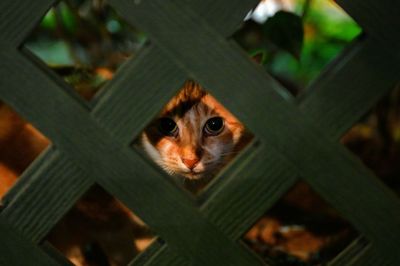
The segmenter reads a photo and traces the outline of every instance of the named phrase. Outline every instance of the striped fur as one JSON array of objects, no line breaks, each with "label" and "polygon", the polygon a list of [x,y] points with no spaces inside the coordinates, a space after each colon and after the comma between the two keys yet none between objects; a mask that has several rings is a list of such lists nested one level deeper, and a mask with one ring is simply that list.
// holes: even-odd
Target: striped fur
[{"label": "striped fur", "polygon": [[[240,149],[242,142],[248,140],[244,126],[227,110],[213,97],[204,90],[199,84],[192,81],[187,81],[180,92],[170,101],[162,111],[159,118],[154,121],[142,134],[142,145],[149,156],[170,175],[181,177],[194,180],[213,177]],[[161,117],[167,117],[173,119],[179,128],[177,136],[167,136],[161,132],[157,126],[157,120]],[[207,120],[216,116],[224,118],[224,127],[221,133],[215,136],[207,136],[204,132],[204,127]],[[184,163],[185,159],[199,161],[192,170]]]}]

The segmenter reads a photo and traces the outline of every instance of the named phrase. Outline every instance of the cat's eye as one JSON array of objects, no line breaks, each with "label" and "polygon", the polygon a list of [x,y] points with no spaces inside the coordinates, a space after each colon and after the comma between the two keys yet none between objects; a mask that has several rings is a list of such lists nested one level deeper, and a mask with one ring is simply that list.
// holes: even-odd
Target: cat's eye
[{"label": "cat's eye", "polygon": [[168,118],[164,117],[166,118],[161,118],[159,121],[159,129],[164,135],[171,136],[176,136],[178,132],[178,127],[174,120],[170,118]]},{"label": "cat's eye", "polygon": [[214,117],[212,118],[208,119],[204,127],[204,131],[207,135],[212,136],[219,135],[217,134],[221,133],[224,127],[224,120],[220,117]]}]

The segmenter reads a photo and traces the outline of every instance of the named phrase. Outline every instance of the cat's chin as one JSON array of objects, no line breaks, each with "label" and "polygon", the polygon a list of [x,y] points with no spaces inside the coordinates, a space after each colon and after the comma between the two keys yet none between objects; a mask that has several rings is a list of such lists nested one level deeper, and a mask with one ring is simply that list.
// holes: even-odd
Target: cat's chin
[{"label": "cat's chin", "polygon": [[204,176],[204,172],[188,172],[186,173],[181,173],[181,177],[187,179],[194,180],[198,180],[203,178]]}]

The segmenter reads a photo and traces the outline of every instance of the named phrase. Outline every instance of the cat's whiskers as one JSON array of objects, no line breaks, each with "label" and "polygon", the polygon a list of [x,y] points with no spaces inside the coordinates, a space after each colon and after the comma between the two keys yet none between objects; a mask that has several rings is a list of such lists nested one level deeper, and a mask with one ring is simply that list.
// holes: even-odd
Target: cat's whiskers
[{"label": "cat's whiskers", "polygon": [[[142,140],[146,151],[150,156],[164,171],[173,176],[182,178],[182,184],[188,184],[190,180],[209,180],[224,166],[228,163],[233,156],[238,153],[235,149],[243,132],[243,125],[230,113],[210,95],[203,90],[200,85],[192,81],[188,81],[181,92],[169,102],[162,112],[160,117],[144,132]],[[198,162],[194,162],[195,157],[201,160]]]},{"label": "cat's whiskers", "polygon": [[221,157],[224,156],[236,154],[237,154],[241,151],[230,151],[232,152],[221,153],[220,155]]}]

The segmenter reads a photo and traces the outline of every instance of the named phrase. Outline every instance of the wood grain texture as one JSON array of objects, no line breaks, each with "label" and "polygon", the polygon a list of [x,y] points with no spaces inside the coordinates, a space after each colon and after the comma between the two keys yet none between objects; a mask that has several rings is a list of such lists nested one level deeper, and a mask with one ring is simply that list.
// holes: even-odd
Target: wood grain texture
[{"label": "wood grain texture", "polygon": [[[167,5],[160,2],[155,1],[140,4],[144,7],[137,7],[130,11],[136,15],[131,17],[146,30],[152,33],[153,40],[170,55],[170,59],[186,67],[188,72],[196,73],[195,77],[221,100],[232,110],[240,110],[237,114],[241,119],[245,113],[250,116],[249,110],[244,106],[230,99],[243,99],[243,103],[252,102],[252,107],[260,111],[260,116],[253,118],[249,127],[258,136],[262,136],[268,140],[268,144],[273,145],[286,156],[291,163],[295,164],[299,171],[314,187],[318,191],[343,213],[355,226],[375,240],[388,248],[398,245],[398,240],[394,235],[399,235],[398,229],[399,219],[398,215],[399,203],[398,199],[378,181],[373,176],[360,162],[352,157],[343,147],[330,141],[312,123],[307,117],[300,115],[294,106],[286,103],[279,95],[281,90],[272,85],[272,89],[265,88],[265,84],[271,85],[269,80],[255,71],[255,67],[242,57],[208,26],[198,22],[197,17],[188,10],[180,6]],[[348,184],[356,186],[362,182],[365,195],[375,195],[355,197]],[[376,221],[368,220],[368,216],[380,217],[385,216],[390,218],[385,220],[385,225],[376,230]],[[157,19],[146,19],[145,15],[151,8]],[[163,30],[161,26],[177,29],[172,34]],[[273,129],[264,128],[260,126],[268,123],[273,124]],[[225,93],[228,87],[231,98],[226,98]],[[166,14],[181,14],[179,20],[175,17]],[[372,206],[367,210],[361,210],[364,205]],[[353,199],[352,204],[348,204],[348,199]],[[294,139],[292,132],[298,132]],[[282,122],[290,120],[290,125]],[[245,78],[251,75],[253,80]],[[304,154],[304,150],[309,150],[308,154]],[[339,103],[337,108],[342,107]]]},{"label": "wood grain texture", "polygon": [[347,264],[344,263],[348,263],[348,265],[360,266],[390,266],[397,265],[398,261],[395,257],[391,256],[385,256],[381,254],[385,254],[379,250],[379,247],[374,247],[374,244],[371,244],[370,246],[358,253],[353,256],[353,260],[349,259],[351,258],[346,258],[349,260],[341,261],[343,260],[338,260],[338,262],[333,264],[334,265],[347,265]]},{"label": "wood grain texture", "polygon": [[181,266],[190,265],[192,264],[187,261],[183,260],[183,258],[171,250],[168,246],[169,245],[165,245],[160,248],[159,249],[157,254],[147,261],[146,266],[154,266],[161,265],[165,266],[170,265],[174,265]]},{"label": "wood grain texture", "polygon": [[157,47],[151,46],[131,60],[120,69],[114,79],[110,81],[104,89],[106,91],[96,104],[92,112],[92,116],[108,131],[118,140],[125,145],[131,144],[136,137],[142,132],[144,128],[160,111],[163,107],[178,91],[183,85],[186,79],[188,78],[186,74],[172,65],[167,61],[163,60],[162,55]]},{"label": "wood grain texture", "polygon": [[385,47],[399,60],[400,58],[399,48],[400,48],[399,42],[400,38],[398,33],[400,30],[400,22],[398,18],[398,14],[400,10],[400,2],[395,0],[383,0],[379,1],[369,0],[337,0],[337,3],[366,31],[367,35],[374,39],[375,42]]},{"label": "wood grain texture", "polygon": [[[47,235],[52,228],[66,213],[73,205],[93,183],[90,179],[83,177],[82,171],[72,164],[65,157],[61,157],[58,152],[52,152],[51,157],[46,156],[44,159],[35,162],[34,171],[28,169],[18,182],[25,183],[23,188],[19,188],[20,193],[12,197],[4,210],[0,215],[5,220],[16,230],[24,233],[24,236],[34,242],[39,242]],[[30,179],[25,181],[26,177]]]},{"label": "wood grain texture", "polygon": [[[226,253],[225,260],[245,265],[253,263],[253,257],[246,252],[238,248],[200,215],[192,203],[172,182],[159,168],[148,167],[147,162],[129,147],[122,146],[92,120],[89,113],[80,105],[73,101],[65,91],[58,89],[49,77],[21,57],[19,59],[14,57],[9,63],[11,71],[5,75],[11,80],[17,79],[20,74],[26,78],[16,86],[11,86],[12,90],[1,90],[2,97],[25,117],[33,123],[52,140],[61,152],[66,152],[75,163],[84,170],[87,175],[95,180],[132,209],[156,232],[173,247],[189,256],[197,263],[216,263],[220,258],[220,254]],[[41,93],[53,101],[42,100],[38,106],[37,101],[31,101],[40,88]],[[197,245],[202,245],[203,241],[207,241],[207,245],[211,247],[215,245],[220,248],[199,249]],[[23,71],[16,73],[12,71],[13,66],[24,65]],[[197,236],[197,243],[193,245],[193,236]],[[210,239],[215,239],[215,243],[210,243]],[[227,255],[236,250],[235,255]],[[46,112],[47,116],[39,116]],[[178,228],[171,228],[174,224]]]},{"label": "wood grain texture", "polygon": [[[55,136],[53,138],[53,139],[57,139],[55,140],[56,144],[58,142],[57,140],[61,138],[59,136],[56,131],[55,133],[54,131],[54,134],[48,134],[51,135]],[[52,131],[49,128],[51,127],[46,125],[44,131],[47,132],[48,132],[48,130]],[[39,127],[42,123],[43,124],[43,122],[39,121],[38,120]],[[51,126],[51,123],[45,122],[44,124],[50,124]],[[32,84],[29,86],[34,87],[35,87],[34,83],[32,86]],[[51,76],[50,73],[47,73],[48,76]],[[73,133],[71,132],[67,132],[67,134]],[[58,132],[59,134],[62,131],[62,130]],[[71,109],[76,108],[78,107],[74,107]],[[30,76],[35,76],[34,74]],[[43,71],[45,71],[44,68]],[[62,96],[65,97],[65,96],[66,95]],[[56,104],[53,105],[56,106]],[[24,113],[23,110],[22,113]],[[38,74],[40,73],[35,73]],[[54,76],[53,78],[55,78]],[[50,95],[49,97],[51,97]],[[46,128],[47,126],[47,130]],[[29,115],[28,116],[29,118]],[[35,121],[34,122],[35,124]]]},{"label": "wood grain texture", "polygon": [[2,0],[0,3],[1,16],[0,21],[0,28],[1,36],[0,43],[5,43],[15,49],[27,38],[30,32],[34,29],[51,6],[56,1],[48,0],[26,1]]},{"label": "wood grain texture", "polygon": [[341,136],[369,110],[370,110],[377,101],[394,88],[399,79],[400,61],[393,58],[384,48],[370,39],[361,38],[357,40],[340,56],[333,62],[329,66],[309,87],[304,94],[299,97],[298,101],[300,109],[310,117],[325,132],[333,138],[338,140]]},{"label": "wood grain texture", "polygon": [[1,254],[0,259],[0,266],[20,265],[35,266],[39,265],[48,266],[54,266],[59,265],[42,251],[35,243],[31,242],[18,233],[14,231],[12,227],[0,218],[0,234],[1,238],[0,245]]},{"label": "wood grain texture", "polygon": [[[301,100],[300,108],[295,106],[293,98],[261,69],[248,60],[242,50],[224,39],[239,25],[241,17],[257,1],[196,1],[187,6],[178,1],[142,1],[112,0],[113,6],[129,20],[152,35],[152,45],[123,67],[108,86],[109,91],[93,103],[94,110],[71,94],[60,80],[38,62],[29,61],[8,44],[2,43],[0,74],[0,95],[43,132],[53,141],[62,159],[46,168],[35,170],[25,178],[28,190],[16,189],[12,194],[11,203],[1,214],[2,218],[11,219],[27,236],[37,242],[60,216],[55,209],[60,205],[63,213],[66,209],[50,192],[40,191],[43,185],[35,175],[42,176],[49,172],[66,171],[56,183],[54,175],[49,175],[53,185],[62,184],[72,193],[64,199],[71,205],[77,194],[74,190],[84,189],[86,184],[97,182],[120,199],[166,240],[167,245],[154,246],[155,254],[148,262],[153,265],[173,265],[190,263],[194,265],[259,265],[260,261],[241,247],[236,241],[255,218],[272,205],[295,181],[298,174],[310,182],[313,187],[374,243],[373,253],[362,257],[361,261],[380,257],[376,262],[397,262],[398,254],[393,251],[398,243],[399,229],[399,201],[335,140],[390,87],[398,70],[398,60],[387,60],[387,54],[378,54],[375,49],[390,39],[381,24],[377,26],[362,23],[366,15],[359,16],[360,23],[384,38],[378,46],[363,41],[358,42],[314,83],[319,92],[314,96],[314,89]],[[243,158],[221,175],[222,181],[210,190],[200,211],[194,201],[174,185],[167,176],[128,146],[132,140],[175,92],[187,77],[195,78],[232,111],[257,135],[263,146],[251,152],[265,160],[248,161]],[[16,45],[27,32],[11,33],[8,20],[1,20],[0,27],[8,30],[1,33],[11,43]],[[66,183],[68,171],[56,165],[66,159],[80,170],[76,174],[76,182]],[[37,19],[38,15],[49,1],[36,1],[39,5],[32,13],[22,16],[21,25]],[[24,6],[23,1],[2,1],[0,8]],[[349,6],[358,12],[375,12],[368,8]],[[28,199],[37,200],[38,204],[25,209]],[[334,125],[322,125],[325,114]],[[33,218],[36,222],[33,226],[22,220]],[[356,98],[366,88],[368,93],[361,99]],[[236,222],[231,220],[244,214],[246,218]],[[40,213],[46,201],[48,214]],[[357,91],[346,97],[353,85]],[[40,256],[40,252],[30,251],[31,256]],[[234,6],[234,12],[228,12],[226,6]],[[12,209],[27,215],[13,214]],[[357,265],[360,260],[356,259],[350,263]],[[360,76],[353,79],[353,71]],[[365,194],[358,193],[361,186]],[[247,174],[254,178],[250,183]],[[228,211],[226,206],[235,206]],[[9,261],[18,259],[10,256]],[[46,216],[50,222],[43,222]]]},{"label": "wood grain texture", "polygon": [[140,253],[130,262],[128,266],[135,266],[148,265],[149,261],[154,257],[158,255],[155,254],[162,252],[163,249],[167,247],[161,239],[157,238],[152,242],[150,246]]},{"label": "wood grain texture", "polygon": [[44,243],[40,245],[41,249],[50,257],[55,261],[57,262],[57,265],[64,266],[73,266],[75,265],[71,262],[54,247],[49,243],[48,242],[44,242]]},{"label": "wood grain texture", "polygon": [[256,151],[253,159],[230,175],[230,180],[211,196],[201,207],[203,212],[210,220],[221,228],[226,234],[235,239],[240,239],[251,226],[271,207],[294,185],[297,180],[290,165],[287,165],[287,169],[281,168],[286,162],[277,156],[272,156],[271,150],[265,148]]},{"label": "wood grain texture", "polygon": [[[104,89],[105,93],[95,104],[93,112],[93,116],[102,121],[112,133],[119,139],[126,143],[131,142],[134,136],[137,136],[148,123],[153,118],[181,87],[186,80],[193,77],[178,67],[170,63],[157,46],[151,45],[139,52],[138,56],[131,59],[119,69],[115,78],[108,83]],[[236,28],[242,23],[243,18],[250,8],[255,6],[258,0],[236,0],[229,3],[233,11],[229,13],[223,12],[227,5],[223,1],[197,0],[187,2],[193,5],[193,9],[197,10],[202,17],[213,25],[225,36],[231,35]],[[137,106],[133,109],[131,104],[124,104],[125,99],[142,99],[135,104],[143,103],[145,106]],[[154,73],[163,78],[162,81],[154,77]],[[154,107],[150,105],[154,103]]]},{"label": "wood grain texture", "polygon": [[368,240],[361,236],[356,239],[347,247],[336,256],[333,260],[328,263],[329,266],[354,265],[362,265],[364,264],[360,264],[364,257],[367,257],[372,258],[371,255],[372,255],[370,251],[372,245],[366,241]]}]

